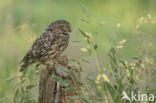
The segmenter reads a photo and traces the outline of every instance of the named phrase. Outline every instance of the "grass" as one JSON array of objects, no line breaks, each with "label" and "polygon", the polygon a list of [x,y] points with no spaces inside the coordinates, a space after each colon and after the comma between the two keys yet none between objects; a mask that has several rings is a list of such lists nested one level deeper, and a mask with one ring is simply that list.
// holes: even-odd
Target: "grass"
[{"label": "grass", "polygon": [[[136,93],[140,93],[141,92],[149,95],[149,94],[153,93],[154,96],[156,92],[156,90],[153,84],[155,80],[152,78],[155,78],[155,70],[156,72],[154,60],[155,62],[155,58],[151,55],[153,51],[148,47],[150,46],[151,48],[152,44],[149,45],[149,39],[145,34],[144,37],[137,36],[139,38],[135,38],[146,43],[139,46],[140,50],[141,51],[137,57],[129,59],[130,60],[123,60],[119,49],[123,48],[123,46],[126,41],[125,39],[115,44],[110,50],[107,54],[109,59],[109,61],[104,67],[100,64],[98,59],[96,55],[97,55],[98,43],[97,45],[95,41],[92,41],[94,37],[90,34],[80,31],[86,39],[87,44],[89,45],[85,48],[81,49],[82,51],[86,53],[90,56],[94,56],[95,54],[96,63],[98,71],[99,71],[96,79],[91,77],[87,79],[91,82],[89,82],[89,87],[88,85],[84,83],[84,84],[88,86],[83,86],[89,90],[96,90],[92,93],[87,92],[88,99],[86,103],[93,103],[97,102],[102,103],[125,103],[130,102],[130,101],[122,99],[123,93],[125,91],[130,98],[131,99],[132,92]],[[146,102],[150,103],[155,101],[155,99],[148,99],[146,100],[145,98],[140,100],[142,102],[146,101]],[[132,103],[135,102],[139,101],[139,96],[136,96],[136,101],[131,100]],[[151,17],[150,20],[148,21],[151,21]],[[90,87],[92,88],[87,88]]]}]

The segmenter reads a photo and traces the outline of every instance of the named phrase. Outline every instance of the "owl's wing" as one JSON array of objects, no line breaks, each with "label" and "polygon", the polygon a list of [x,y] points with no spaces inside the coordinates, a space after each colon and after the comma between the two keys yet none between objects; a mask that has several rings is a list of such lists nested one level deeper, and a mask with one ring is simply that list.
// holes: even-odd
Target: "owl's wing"
[{"label": "owl's wing", "polygon": [[59,36],[62,35],[58,32],[50,31],[45,31],[33,44],[29,51],[27,52],[22,61],[21,71],[29,65],[33,63],[39,62],[44,64],[46,62],[50,60],[55,58],[55,57],[59,56],[59,54],[68,46],[64,46],[63,42],[62,41],[63,39]]},{"label": "owl's wing", "polygon": [[47,32],[41,35],[33,44],[31,49],[30,50],[31,54],[32,52],[33,57],[38,59],[39,58],[42,56],[44,56],[47,51],[51,49],[49,48],[56,42],[55,35],[53,32],[49,31],[50,32]]},{"label": "owl's wing", "polygon": [[38,38],[36,40],[33,44],[32,46],[26,54],[22,60],[21,63],[24,62],[31,62],[29,61],[34,62],[35,62],[37,58],[38,60],[43,54],[44,53],[47,51],[52,43],[55,42],[54,37],[55,37],[52,32],[48,31],[44,31],[46,32],[42,32],[44,33]]},{"label": "owl's wing", "polygon": [[34,59],[35,59],[39,62],[43,63],[48,60],[53,58],[54,57],[55,57],[57,50],[57,49],[59,45],[60,42],[61,44],[61,40],[59,36],[59,33],[53,31],[49,31],[47,32],[42,35],[36,40],[32,46],[32,48],[31,52],[33,55]]}]

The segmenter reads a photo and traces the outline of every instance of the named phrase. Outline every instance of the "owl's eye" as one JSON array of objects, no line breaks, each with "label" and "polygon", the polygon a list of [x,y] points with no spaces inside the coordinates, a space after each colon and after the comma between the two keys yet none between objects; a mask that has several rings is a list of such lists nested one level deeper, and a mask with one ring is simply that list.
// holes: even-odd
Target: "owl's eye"
[{"label": "owl's eye", "polygon": [[65,24],[64,29],[68,31],[68,26],[66,25]]},{"label": "owl's eye", "polygon": [[58,29],[62,29],[61,30],[63,29],[64,31],[65,27],[64,25],[60,25],[59,24]]}]

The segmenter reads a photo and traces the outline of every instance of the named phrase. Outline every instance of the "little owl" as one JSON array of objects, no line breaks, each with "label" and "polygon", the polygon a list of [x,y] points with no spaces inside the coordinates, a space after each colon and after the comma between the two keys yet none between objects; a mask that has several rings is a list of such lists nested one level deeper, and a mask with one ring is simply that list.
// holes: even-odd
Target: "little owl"
[{"label": "little owl", "polygon": [[30,49],[26,54],[22,60],[21,62],[22,64],[20,70],[21,72],[24,71],[25,67],[26,69],[28,65],[35,63],[43,64],[47,65],[51,63],[60,56],[61,53],[67,48],[69,41],[69,36],[70,38],[69,32],[71,32],[71,28],[69,23],[67,21],[63,20],[57,20],[48,26],[39,38],[35,41]]}]

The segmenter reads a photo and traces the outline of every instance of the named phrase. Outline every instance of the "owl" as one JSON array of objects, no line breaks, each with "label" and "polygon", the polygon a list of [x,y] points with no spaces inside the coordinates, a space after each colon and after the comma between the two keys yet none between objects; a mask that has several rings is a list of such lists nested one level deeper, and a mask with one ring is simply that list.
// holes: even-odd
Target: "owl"
[{"label": "owl", "polygon": [[70,37],[69,33],[71,32],[71,28],[70,23],[64,20],[57,20],[49,25],[44,31],[40,37],[34,42],[32,46],[28,51],[20,63],[22,64],[20,70],[21,72],[25,70],[26,67],[34,63],[42,64],[47,65],[54,62],[67,47],[69,42],[69,37]]}]

